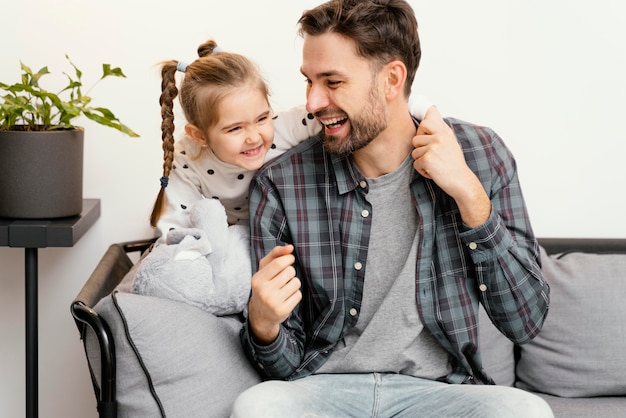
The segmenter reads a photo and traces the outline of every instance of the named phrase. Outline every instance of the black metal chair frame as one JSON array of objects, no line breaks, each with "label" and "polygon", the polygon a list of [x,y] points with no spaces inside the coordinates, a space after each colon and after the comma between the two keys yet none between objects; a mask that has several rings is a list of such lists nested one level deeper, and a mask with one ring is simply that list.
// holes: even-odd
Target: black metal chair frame
[{"label": "black metal chair frame", "polygon": [[112,333],[107,323],[93,308],[99,300],[111,293],[134,264],[128,256],[129,253],[138,252],[142,254],[151,248],[156,239],[149,239],[111,245],[71,305],[71,312],[74,319],[84,345],[88,327],[92,330],[96,337],[100,351],[101,375],[101,385],[97,383],[96,377],[89,364],[90,374],[97,402],[97,409],[100,418],[117,418],[116,385],[116,369],[115,344]]}]

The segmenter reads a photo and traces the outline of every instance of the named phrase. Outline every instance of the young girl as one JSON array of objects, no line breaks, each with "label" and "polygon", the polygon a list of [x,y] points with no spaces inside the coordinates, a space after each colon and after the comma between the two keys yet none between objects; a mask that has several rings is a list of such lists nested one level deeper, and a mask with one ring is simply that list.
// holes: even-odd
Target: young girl
[{"label": "young girl", "polygon": [[[273,115],[269,102],[269,89],[255,64],[242,55],[221,51],[212,39],[198,46],[199,58],[188,65],[172,60],[162,64],[162,92],[160,100],[162,117],[162,133],[164,156],[162,186],[151,215],[151,225],[159,229],[161,243],[170,229],[189,226],[188,211],[199,200],[205,198],[218,198],[225,208],[230,225],[248,222],[248,188],[252,177],[264,162],[284,152],[298,143],[320,132],[322,125],[303,106]],[[185,72],[180,88],[180,103],[186,119],[185,136],[175,143],[173,101],[179,93],[175,77],[177,71]],[[415,104],[413,111],[419,120],[429,107],[424,99]]]},{"label": "young girl", "polygon": [[[209,40],[198,47],[199,58],[188,65],[174,61],[165,62],[162,67],[162,92],[160,100],[162,117],[162,133],[164,156],[162,186],[151,217],[151,225],[159,229],[162,241],[170,228],[189,227],[188,210],[199,200],[205,198],[219,199],[226,209],[229,224],[246,223],[248,218],[248,187],[255,172],[267,160],[280,154],[299,142],[319,132],[322,126],[301,107],[273,116],[269,101],[269,89],[256,65],[242,55],[220,51],[213,40]],[[180,88],[180,103],[186,119],[185,134],[178,142],[174,142],[174,126],[173,101],[178,94],[175,76],[177,71],[185,72]]]}]

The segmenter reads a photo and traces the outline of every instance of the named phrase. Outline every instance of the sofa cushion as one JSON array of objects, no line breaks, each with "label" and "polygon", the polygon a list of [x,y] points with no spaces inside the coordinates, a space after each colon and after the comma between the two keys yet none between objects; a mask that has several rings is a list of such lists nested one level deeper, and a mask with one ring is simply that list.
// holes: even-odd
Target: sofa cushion
[{"label": "sofa cushion", "polygon": [[539,393],[533,393],[546,401],[551,408],[555,418],[623,418],[626,410],[626,397],[603,397],[581,398],[567,398]]},{"label": "sofa cushion", "polygon": [[[94,309],[108,322],[114,335],[117,365],[118,417],[154,416],[199,416],[228,417],[232,403],[237,395],[260,380],[244,356],[238,336],[241,323],[237,317],[218,317],[186,304],[170,300],[119,292],[115,292],[100,301]],[[87,339],[88,356],[95,375],[99,377],[99,353],[95,338]]]},{"label": "sofa cushion", "polygon": [[515,371],[514,344],[493,325],[484,308],[480,304],[479,311],[479,338],[481,354],[484,369],[494,380],[498,385],[513,386],[515,381]]},{"label": "sofa cushion", "polygon": [[548,256],[542,248],[542,270],[551,290],[550,294],[551,300],[549,312],[542,331],[533,341],[521,347],[521,357],[517,365],[518,387],[529,390],[565,397],[581,397],[626,395],[626,363],[623,358],[626,347],[626,305],[623,300],[626,293],[626,254],[589,254],[577,252],[567,253],[561,256]]}]

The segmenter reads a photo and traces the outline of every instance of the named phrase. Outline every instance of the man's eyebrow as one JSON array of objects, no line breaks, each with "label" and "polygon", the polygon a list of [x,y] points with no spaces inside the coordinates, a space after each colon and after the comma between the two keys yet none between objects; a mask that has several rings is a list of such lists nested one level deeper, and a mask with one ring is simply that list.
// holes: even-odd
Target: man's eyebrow
[{"label": "man's eyebrow", "polygon": [[[334,70],[336,71],[327,71],[316,74],[316,78],[322,78],[336,76],[342,76],[343,74],[339,71]],[[300,68],[300,72],[306,77],[309,78],[302,68]]]}]

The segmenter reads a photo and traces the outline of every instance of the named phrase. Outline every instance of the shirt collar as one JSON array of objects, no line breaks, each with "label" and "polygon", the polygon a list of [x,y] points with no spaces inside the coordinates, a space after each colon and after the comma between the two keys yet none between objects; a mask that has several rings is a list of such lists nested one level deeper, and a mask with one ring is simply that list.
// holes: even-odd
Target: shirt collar
[{"label": "shirt collar", "polygon": [[337,183],[337,187],[340,194],[344,194],[352,191],[358,187],[361,183],[366,184],[365,179],[356,166],[351,156],[339,156],[330,154],[325,151],[326,156],[330,159],[330,164],[333,168],[333,169]]}]

